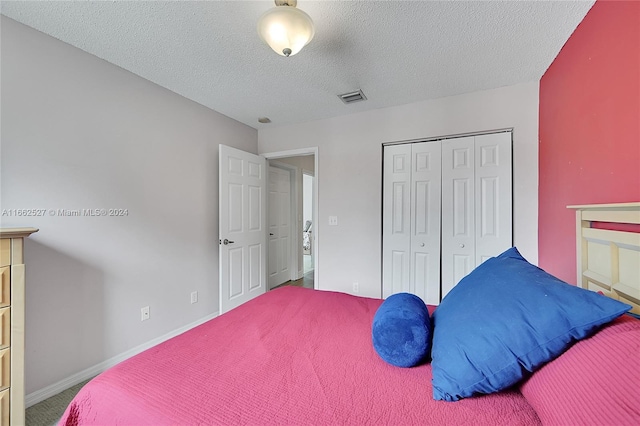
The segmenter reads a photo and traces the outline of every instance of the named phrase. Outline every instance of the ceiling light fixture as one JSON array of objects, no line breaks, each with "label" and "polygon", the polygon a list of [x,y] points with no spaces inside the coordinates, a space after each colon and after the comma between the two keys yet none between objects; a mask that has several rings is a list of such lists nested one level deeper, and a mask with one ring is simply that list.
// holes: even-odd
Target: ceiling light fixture
[{"label": "ceiling light fixture", "polygon": [[278,54],[287,57],[294,55],[312,40],[315,31],[312,19],[306,13],[301,10],[296,8],[297,0],[275,0],[276,7],[270,9],[261,16],[257,25],[257,31],[261,38]]}]

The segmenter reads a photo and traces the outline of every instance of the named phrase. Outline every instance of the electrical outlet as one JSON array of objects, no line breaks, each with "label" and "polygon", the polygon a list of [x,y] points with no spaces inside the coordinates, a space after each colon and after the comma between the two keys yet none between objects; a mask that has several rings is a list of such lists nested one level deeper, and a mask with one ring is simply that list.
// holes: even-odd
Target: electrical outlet
[{"label": "electrical outlet", "polygon": [[354,282],[353,285],[353,292],[356,294],[360,293],[359,292],[359,284],[358,282]]},{"label": "electrical outlet", "polygon": [[198,293],[197,291],[193,291],[191,294],[191,304],[197,303],[198,299]]},{"label": "electrical outlet", "polygon": [[329,225],[332,226],[337,226],[338,224],[338,217],[336,216],[329,216]]},{"label": "electrical outlet", "polygon": [[144,321],[149,319],[150,317],[150,310],[149,306],[148,306],[141,308],[141,321]]}]

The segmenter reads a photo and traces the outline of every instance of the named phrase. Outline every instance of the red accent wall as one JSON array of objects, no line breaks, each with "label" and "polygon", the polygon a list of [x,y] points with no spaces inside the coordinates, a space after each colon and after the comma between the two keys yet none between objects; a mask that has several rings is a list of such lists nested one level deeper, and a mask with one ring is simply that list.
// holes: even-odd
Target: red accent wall
[{"label": "red accent wall", "polygon": [[640,201],[640,1],[606,1],[598,0],[569,39],[540,81],[539,132],[539,266],[554,275],[572,284],[576,284],[575,215],[566,205]]}]

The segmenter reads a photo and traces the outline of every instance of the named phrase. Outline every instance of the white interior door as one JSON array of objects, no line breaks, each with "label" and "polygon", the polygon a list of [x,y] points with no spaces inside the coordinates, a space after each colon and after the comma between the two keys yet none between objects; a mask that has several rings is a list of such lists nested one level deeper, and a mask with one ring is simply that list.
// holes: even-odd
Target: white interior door
[{"label": "white interior door", "polygon": [[440,300],[440,249],[441,145],[438,141],[398,145],[385,147],[384,157],[383,242],[383,298],[395,293],[406,292],[416,294],[429,304],[438,304]]},{"label": "white interior door", "polygon": [[383,298],[399,292],[415,293],[429,304],[436,305],[462,278],[487,259],[500,253],[512,245],[512,153],[511,132],[497,133],[448,139],[437,141],[384,146],[383,202]]},{"label": "white interior door", "polygon": [[441,200],[441,145],[439,141],[412,144],[411,203],[411,250],[410,273],[411,292],[422,298],[426,303],[435,305],[439,304],[440,298],[440,222]]},{"label": "white interior door", "polygon": [[442,298],[446,295],[460,280],[475,268],[475,198],[474,157],[475,153],[473,136],[442,141]]},{"label": "white interior door", "polygon": [[290,267],[291,259],[291,253],[290,248],[292,243],[291,226],[291,179],[290,172],[276,167],[270,166],[269,171],[268,189],[269,197],[268,201],[269,205],[268,226],[269,231],[268,274],[269,288],[271,289],[291,279],[291,271]]},{"label": "white interior door", "polygon": [[266,267],[265,263],[266,253],[265,245],[266,237],[266,160],[262,157],[220,144],[219,153],[219,236],[220,240],[219,261],[220,315],[266,291]]},{"label": "white interior door", "polygon": [[512,154],[511,131],[491,134],[445,140],[442,144],[442,298],[446,295],[462,278],[487,259],[498,254],[512,246]]},{"label": "white interior door", "polygon": [[411,292],[410,281],[411,233],[411,167],[412,157],[410,144],[402,144],[384,147],[383,209],[383,299],[400,292]]},{"label": "white interior door", "polygon": [[512,228],[512,136],[511,132],[490,134],[475,136],[475,176],[476,210],[475,214],[476,230],[475,251],[476,255],[475,266],[511,247],[513,243]]}]

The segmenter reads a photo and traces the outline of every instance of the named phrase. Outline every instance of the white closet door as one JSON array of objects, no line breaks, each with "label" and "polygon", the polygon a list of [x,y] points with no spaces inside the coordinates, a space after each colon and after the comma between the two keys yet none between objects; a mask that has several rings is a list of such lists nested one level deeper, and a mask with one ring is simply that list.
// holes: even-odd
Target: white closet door
[{"label": "white closet door", "polygon": [[415,294],[422,298],[426,303],[436,305],[440,303],[440,235],[441,185],[441,142],[436,142],[412,143],[411,204],[411,233],[410,292]]},{"label": "white closet door", "polygon": [[442,286],[441,284],[443,298],[461,279],[475,268],[475,198],[474,157],[475,153],[473,136],[442,141]]},{"label": "white closet door", "polygon": [[476,211],[475,216],[476,228],[475,265],[479,265],[489,258],[497,255],[512,246],[512,153],[511,132],[475,136],[475,175]]},{"label": "white closet door", "polygon": [[410,218],[411,214],[411,144],[404,144],[384,147],[383,209],[383,299],[395,293],[412,291],[409,285],[410,276],[411,234]]},{"label": "white closet door", "polygon": [[436,304],[465,276],[486,259],[500,253],[512,245],[512,158],[511,131],[493,134],[456,138],[440,141],[388,146],[384,148],[383,207],[383,298],[399,292],[415,293],[429,304]]}]

